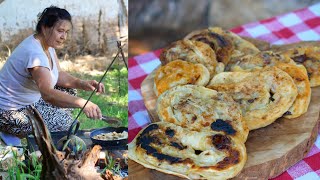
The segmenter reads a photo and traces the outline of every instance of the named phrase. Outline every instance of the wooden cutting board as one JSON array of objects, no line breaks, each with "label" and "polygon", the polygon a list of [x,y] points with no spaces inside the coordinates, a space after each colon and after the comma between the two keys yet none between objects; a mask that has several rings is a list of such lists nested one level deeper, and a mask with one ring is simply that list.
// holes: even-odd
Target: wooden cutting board
[{"label": "wooden cutting board", "polygon": [[[320,87],[312,88],[312,98],[307,113],[295,119],[289,119],[281,118],[270,125],[266,127],[251,131],[250,131],[246,145],[248,155],[248,159],[244,168],[239,175],[233,179],[266,179],[278,176],[290,167],[305,157],[314,143],[318,133],[320,102]],[[145,168],[139,164],[129,160],[129,177],[133,179],[171,180],[176,179],[182,179],[175,176],[166,174],[153,170]],[[154,71],[142,82],[141,89],[142,95],[144,99],[145,105],[149,113],[152,122],[157,122],[159,119],[156,113],[155,108],[157,98],[153,91],[153,82],[155,71]]]}]

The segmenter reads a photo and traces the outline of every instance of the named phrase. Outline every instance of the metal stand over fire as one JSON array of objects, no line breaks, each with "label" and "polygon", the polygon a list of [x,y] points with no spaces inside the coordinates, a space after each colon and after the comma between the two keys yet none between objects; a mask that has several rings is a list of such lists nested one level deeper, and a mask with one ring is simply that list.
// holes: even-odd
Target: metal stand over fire
[{"label": "metal stand over fire", "polygon": [[100,83],[102,82],[115,60],[118,59],[120,55],[128,71],[128,67],[122,48],[126,44],[122,45],[121,41],[125,41],[127,37],[120,37],[120,39],[116,41],[117,43],[118,50],[116,56],[114,57],[112,61],[107,68],[105,72],[99,81],[98,85],[92,92],[86,102],[84,106],[83,106],[78,114],[74,120],[68,131],[68,134],[59,140],[56,148],[61,151],[63,151],[68,147],[75,153],[79,152],[81,150],[82,152],[86,150],[86,145],[84,141],[80,138],[76,136],[76,134],[79,128],[80,124],[79,120],[78,119],[82,112],[85,107],[95,92],[97,92]]}]

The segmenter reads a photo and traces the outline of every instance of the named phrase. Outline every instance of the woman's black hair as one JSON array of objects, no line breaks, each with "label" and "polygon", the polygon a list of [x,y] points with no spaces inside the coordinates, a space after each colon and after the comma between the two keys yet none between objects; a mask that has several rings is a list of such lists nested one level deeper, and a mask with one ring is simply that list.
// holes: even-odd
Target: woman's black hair
[{"label": "woman's black hair", "polygon": [[36,33],[40,34],[41,32],[41,28],[42,26],[51,28],[52,27],[60,20],[68,20],[72,25],[71,16],[67,10],[54,6],[50,6],[50,7],[44,9],[44,10],[40,15],[38,19],[38,22],[36,26]]}]

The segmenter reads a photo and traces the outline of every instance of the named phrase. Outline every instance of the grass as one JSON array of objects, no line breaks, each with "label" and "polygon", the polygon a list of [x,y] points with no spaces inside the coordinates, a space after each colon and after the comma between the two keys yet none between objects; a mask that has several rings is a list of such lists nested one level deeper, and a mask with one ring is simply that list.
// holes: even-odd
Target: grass
[{"label": "grass", "polygon": [[[41,162],[38,158],[34,153],[29,156],[28,155],[26,161],[22,161],[15,150],[10,151],[12,152],[13,156],[10,164],[8,164],[7,168],[4,170],[8,173],[5,179],[15,179],[19,180],[30,179],[39,180],[41,175],[42,166]],[[0,167],[0,170],[2,171],[5,169],[2,167]]]},{"label": "grass", "polygon": [[[128,83],[127,85],[128,77],[128,72],[126,68],[118,66],[113,66],[113,69],[110,69],[103,81],[107,93],[98,95],[94,94],[91,98],[90,101],[96,104],[101,108],[102,114],[106,116],[119,118],[122,122],[122,126],[128,127],[128,109],[127,111],[128,103]],[[101,120],[93,120],[86,117],[83,112],[78,119],[80,122],[80,129],[89,129],[105,127],[109,126],[109,124]],[[99,81],[103,74],[94,76],[94,75],[85,74],[81,74],[77,72],[69,72],[73,75],[82,79],[90,80],[95,79],[93,80]],[[78,90],[78,96],[83,98],[87,100],[92,92],[85,91],[81,90]],[[75,109],[73,112],[73,118],[76,118],[81,109]]]}]

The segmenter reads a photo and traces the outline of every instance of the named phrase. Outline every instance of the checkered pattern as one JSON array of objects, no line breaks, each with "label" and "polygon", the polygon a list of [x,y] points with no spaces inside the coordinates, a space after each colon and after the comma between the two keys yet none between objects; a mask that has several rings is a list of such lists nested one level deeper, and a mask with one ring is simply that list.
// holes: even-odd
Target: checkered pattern
[{"label": "checkered pattern", "polygon": [[[273,44],[281,44],[292,43],[300,41],[316,40],[320,40],[320,3],[310,6],[310,7],[285,14],[260,21],[247,24],[232,29],[230,30],[242,36],[252,37],[267,41]],[[140,89],[140,86],[145,77],[157,67],[160,65],[159,56],[162,50],[159,50],[134,57],[129,59],[129,143],[135,137],[138,132],[150,122],[147,111],[144,104]],[[293,179],[300,180],[316,180],[320,179],[320,131],[319,131],[317,140],[307,156],[302,160],[274,179],[277,180],[289,180]]]}]

